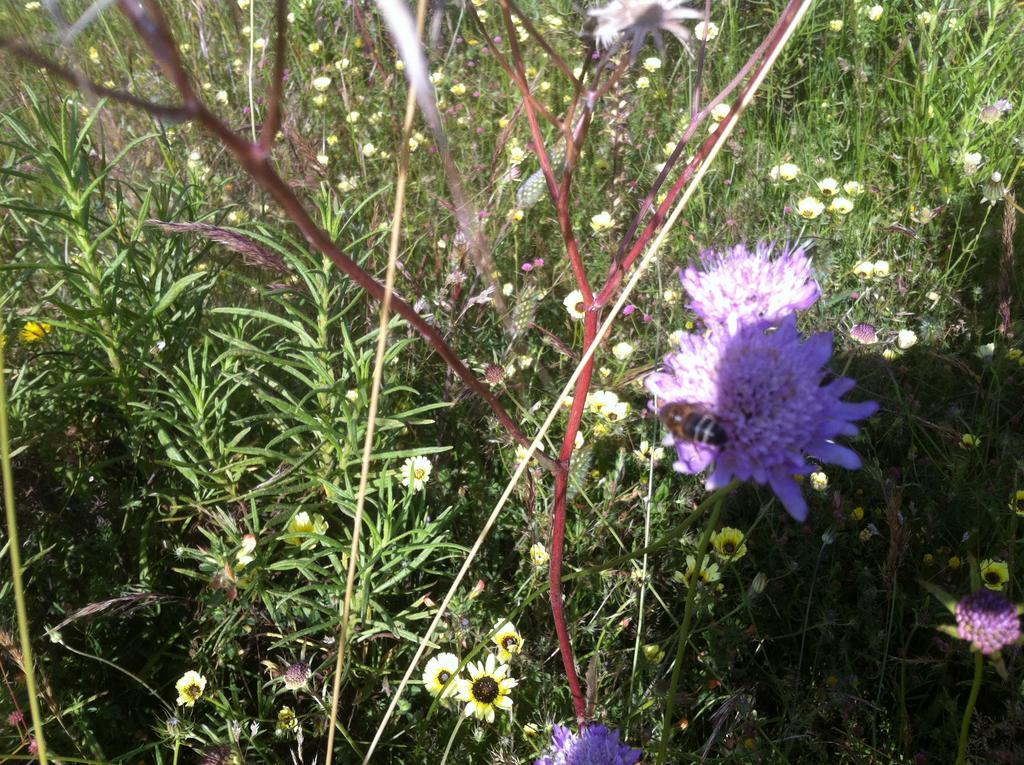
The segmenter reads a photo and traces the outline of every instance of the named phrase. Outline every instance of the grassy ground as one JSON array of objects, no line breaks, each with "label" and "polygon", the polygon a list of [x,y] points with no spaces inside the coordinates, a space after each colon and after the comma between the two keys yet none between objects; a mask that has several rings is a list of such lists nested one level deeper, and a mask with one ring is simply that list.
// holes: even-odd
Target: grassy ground
[{"label": "grassy ground", "polygon": [[[883,405],[853,444],[866,460],[860,472],[828,468],[805,524],[793,522],[765,488],[744,485],[728,496],[720,525],[742,530],[747,554],[717,567],[699,591],[674,710],[671,762],[952,762],[973,672],[967,647],[934,629],[952,620],[921,582],[966,595],[984,562],[1006,563],[1005,595],[1016,598],[1024,481],[1024,393],[1015,212],[1024,148],[1022,6],[995,1],[936,5],[815,3],[639,287],[598,358],[594,386],[630,403],[630,415],[614,423],[588,411],[573,464],[566,551],[568,625],[596,715],[655,758],[687,593],[684,572],[702,527],[678,528],[704,496],[703,482],[650,459],[663,434],[637,378],[666,353],[672,332],[693,326],[676,273],[703,248],[764,239],[810,242],[823,297],[802,319],[803,328],[835,333],[835,370],[858,378],[857,396]],[[29,614],[50,751],[100,762],[322,761],[377,331],[377,305],[317,252],[221,147],[196,125],[162,123],[122,105],[94,101],[10,56],[0,87],[0,278],[17,504]],[[430,62],[456,161],[490,242],[507,312],[496,309],[460,238],[428,128],[418,122],[396,290],[432,321],[532,436],[580,358],[583,330],[561,303],[574,285],[552,206],[546,199],[517,216],[516,189],[537,168],[520,96],[463,10],[448,8]],[[404,320],[393,320],[363,533],[334,761],[359,762],[427,625],[515,467],[515,443]],[[373,8],[348,4],[327,0],[291,4],[283,128],[273,158],[316,220],[351,259],[383,279],[406,80]],[[546,567],[531,560],[531,545],[550,545],[552,477],[537,464],[520,481],[432,641],[432,649],[482,659],[497,620],[514,621],[524,645],[511,662],[514,708],[491,723],[460,719],[461,704],[435,702],[420,683],[403,694],[374,761],[399,763],[454,762],[532,763],[552,725],[574,716],[547,600]],[[601,280],[635,210],[688,119],[698,67],[671,38],[662,54],[651,44],[600,106],[574,184],[571,214],[589,274]],[[273,3],[166,4],[183,57],[204,97],[237,132],[250,136],[265,116]],[[162,102],[174,97],[123,18],[111,7],[57,56],[95,80]],[[1006,651],[1007,678],[988,668],[968,737],[970,762],[1024,762],[1020,655]],[[719,36],[710,43],[700,82],[706,95],[723,87],[775,22],[779,3],[713,4]],[[10,581],[0,579],[0,752],[26,754],[31,736]],[[583,61],[584,9],[566,2],[534,2],[523,8],[571,67]],[[534,94],[554,113],[564,110],[571,84],[533,41],[523,49]],[[39,4],[10,2],[0,12],[5,32],[46,49],[55,24]],[[242,232],[264,248],[258,257],[146,223],[202,221]],[[825,178],[834,178],[853,209],[804,219],[796,211],[805,196],[832,203]],[[208,680],[194,707],[176,706],[175,682],[190,669]],[[499,4],[479,7],[496,49],[509,51]],[[401,484],[406,459],[426,456],[432,469],[420,491]],[[287,687],[282,672],[298,662],[311,670],[303,688]],[[879,341],[863,346],[849,332],[871,323]],[[792,181],[771,176],[783,162],[800,168]]]}]

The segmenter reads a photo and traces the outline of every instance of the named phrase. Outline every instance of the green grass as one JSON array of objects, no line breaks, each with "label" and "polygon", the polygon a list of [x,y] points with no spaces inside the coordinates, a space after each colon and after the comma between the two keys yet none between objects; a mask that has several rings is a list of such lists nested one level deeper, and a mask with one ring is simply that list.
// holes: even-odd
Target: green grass
[{"label": "green grass", "polygon": [[[949,762],[974,672],[967,648],[935,630],[952,619],[919,580],[965,595],[982,559],[1008,562],[1007,596],[1018,598],[1020,543],[1013,494],[1024,487],[1019,261],[1001,285],[999,263],[1022,244],[1005,226],[1014,206],[982,198],[993,171],[1019,197],[1024,134],[1019,47],[1024,15],[1018,3],[886,7],[877,22],[855,4],[814,5],[630,301],[639,310],[618,320],[597,359],[594,388],[615,391],[633,410],[613,425],[588,412],[572,467],[566,552],[566,605],[577,665],[587,675],[596,714],[655,760],[688,590],[681,578],[707,521],[680,528],[705,496],[702,481],[636,456],[663,436],[636,373],[661,359],[673,333],[691,320],[675,272],[705,247],[765,239],[809,241],[824,298],[801,318],[803,329],[836,333],[834,369],[859,379],[858,397],[883,404],[854,443],[866,462],[858,473],[828,468],[828,490],[812,494],[809,522],[795,524],[764,487],[741,486],[724,500],[721,523],[745,531],[748,553],[697,592],[671,720],[676,726],[669,762]],[[0,276],[18,520],[37,674],[50,753],[102,762],[221,762],[222,746],[240,761],[322,761],[377,329],[377,305],[315,250],[220,146],[193,124],[163,124],[113,102],[96,103],[5,54],[11,73],[0,85]],[[518,185],[538,168],[532,151],[513,174],[509,153],[531,141],[519,96],[458,7],[449,8],[431,61],[455,158],[490,241],[509,315],[477,297],[486,287],[460,239],[429,130],[418,122],[396,290],[434,323],[532,436],[582,353],[583,323],[570,320],[561,301],[575,287],[551,204],[546,199],[512,220]],[[515,443],[404,320],[391,321],[334,762],[359,762],[426,627],[515,467]],[[283,126],[273,159],[314,217],[349,257],[383,280],[405,83],[385,30],[370,6],[361,6],[373,45],[361,47],[351,8],[332,0],[292,4]],[[512,618],[525,641],[512,665],[514,709],[491,725],[466,720],[415,685],[404,694],[373,761],[427,764],[451,743],[449,762],[533,762],[552,724],[574,716],[547,600],[546,570],[530,563],[530,545],[551,543],[552,477],[535,463],[519,484],[433,638],[432,649],[482,660],[494,623]],[[638,63],[600,105],[574,182],[571,215],[591,280],[603,280],[618,242],[688,117],[696,66],[671,39],[655,72]],[[263,120],[270,62],[254,52],[250,114],[249,40],[272,37],[272,2],[247,7],[166,5],[186,63],[217,112],[244,136]],[[165,103],[174,97],[115,8],[108,9],[60,56],[95,79]],[[1024,725],[1019,655],[1006,651],[1007,679],[987,667],[970,734],[970,762],[1011,762],[1024,757],[1014,732]],[[721,34],[709,47],[702,87],[706,97],[723,87],[774,23],[780,4],[713,5]],[[7,576],[0,581],[0,753],[26,754],[28,704],[18,661],[14,595]],[[582,61],[582,11],[567,2],[537,2],[524,8],[571,67]],[[273,271],[194,234],[165,232],[148,221],[212,223],[246,235],[282,260],[287,272]],[[850,213],[803,220],[792,209],[826,177],[863,184]],[[537,97],[556,114],[573,91],[537,45],[527,42],[523,53]],[[19,1],[0,11],[5,30],[45,49],[52,21]],[[209,680],[194,708],[175,707],[175,681],[192,668]],[[423,492],[400,484],[404,460],[426,454],[434,467]],[[300,660],[313,672],[305,689],[287,690],[279,673]],[[298,512],[322,516],[326,528],[296,536],[288,529]],[[876,326],[880,342],[862,347],[848,333],[859,322]],[[796,180],[772,182],[769,169],[790,160],[802,169]],[[488,33],[506,38],[497,3],[486,4]],[[861,278],[858,263],[887,260],[889,276]],[[1006,97],[1014,107],[989,125],[981,109]],[[53,326],[37,343],[18,339],[31,320]],[[301,731],[275,731],[283,706],[295,710]],[[251,563],[238,566],[245,534],[257,539]],[[607,210],[615,226],[596,234],[590,219]],[[1018,295],[1002,332],[999,298]],[[914,347],[897,349],[898,331],[916,332]],[[966,152],[981,153],[981,169],[965,173]],[[636,349],[622,361],[609,351],[619,341]],[[318,106],[314,77],[332,78]],[[558,452],[563,415],[545,450]]]}]

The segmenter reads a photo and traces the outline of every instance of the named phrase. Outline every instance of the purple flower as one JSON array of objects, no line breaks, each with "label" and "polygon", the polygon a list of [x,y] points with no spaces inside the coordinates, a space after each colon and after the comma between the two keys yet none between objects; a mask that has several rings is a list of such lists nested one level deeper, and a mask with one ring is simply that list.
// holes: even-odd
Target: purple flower
[{"label": "purple flower", "polygon": [[627,304],[622,310],[622,314],[627,316],[632,314],[637,310],[637,306],[633,304]]},{"label": "purple flower", "polygon": [[857,453],[834,442],[836,437],[857,435],[858,429],[852,422],[870,416],[879,408],[876,402],[851,403],[840,399],[856,385],[851,378],[826,379],[824,366],[832,355],[832,337],[822,332],[803,342],[796,328],[795,316],[791,314],[773,332],[754,324],[742,325],[734,334],[717,327],[707,334],[690,332],[681,338],[679,349],[665,357],[664,370],[647,376],[646,388],[659,399],[659,405],[682,401],[708,413],[726,434],[724,444],[715,445],[667,435],[663,444],[675,446],[677,459],[673,466],[679,472],[693,474],[715,464],[705,484],[709,490],[727,485],[733,478],[768,484],[793,518],[803,522],[809,509],[794,475],[807,474],[816,469],[805,461],[805,455],[854,470],[861,466]]},{"label": "purple flower", "polygon": [[553,731],[551,744],[542,756],[536,761],[534,765],[636,765],[643,752],[620,742],[618,731],[610,730],[603,725],[591,725],[584,728],[577,734],[573,734],[568,728],[555,724]]},{"label": "purple flower", "polygon": [[877,334],[874,325],[863,323],[852,326],[850,333],[851,338],[862,344],[869,345],[877,342]]},{"label": "purple flower", "polygon": [[811,307],[820,295],[820,289],[814,277],[809,258],[804,247],[784,246],[780,254],[772,259],[775,243],[759,242],[752,253],[743,243],[722,251],[706,250],[701,253],[702,270],[691,264],[681,273],[681,282],[691,298],[690,306],[708,325],[723,324],[733,331],[742,324],[755,323],[777,324],[794,311]]},{"label": "purple flower", "polygon": [[1002,594],[986,588],[982,589],[964,597],[956,605],[957,632],[960,638],[970,642],[974,648],[987,655],[994,653],[1018,641],[1021,636],[1020,622],[1016,607]]}]

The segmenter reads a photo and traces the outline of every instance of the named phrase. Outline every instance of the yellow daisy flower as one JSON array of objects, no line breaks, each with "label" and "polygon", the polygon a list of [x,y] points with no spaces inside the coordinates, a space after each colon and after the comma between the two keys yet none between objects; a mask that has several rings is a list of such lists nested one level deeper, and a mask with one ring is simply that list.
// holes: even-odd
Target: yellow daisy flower
[{"label": "yellow daisy flower", "polygon": [[456,655],[445,652],[432,657],[426,666],[422,678],[426,689],[434,697],[442,696],[446,698],[454,695],[457,691],[457,681],[451,681],[458,670],[460,662]]},{"label": "yellow daisy flower", "polygon": [[496,631],[491,640],[498,646],[499,652],[499,657],[502,662],[508,662],[514,654],[521,653],[523,640],[520,634],[514,625],[507,620],[503,620],[496,623],[494,627]]},{"label": "yellow daisy flower", "polygon": [[549,554],[544,545],[540,543],[534,543],[530,549],[530,555],[533,565],[539,567],[546,565],[549,560]]},{"label": "yellow daisy flower", "polygon": [[278,713],[278,717],[276,727],[277,731],[284,733],[287,732],[295,732],[298,728],[298,721],[294,709],[288,706],[282,706]]},{"label": "yellow daisy flower", "polygon": [[1009,572],[1008,565],[1003,561],[992,559],[984,559],[980,565],[980,574],[982,582],[988,589],[1000,591],[1009,580]]},{"label": "yellow daisy flower", "polygon": [[28,321],[19,332],[19,339],[25,343],[32,343],[37,342],[45,338],[49,333],[53,331],[53,326],[46,322]]},{"label": "yellow daisy flower", "polygon": [[176,703],[180,706],[182,705],[192,707],[197,700],[203,695],[207,682],[206,678],[193,670],[189,670],[177,681],[175,687],[178,694]]},{"label": "yellow daisy flower", "polygon": [[[719,567],[716,563],[710,562],[706,555],[702,563],[701,571],[698,576],[700,582],[706,585],[718,581],[720,577]],[[682,579],[685,585],[689,586],[694,577],[694,573],[696,566],[696,560],[694,555],[686,555],[686,567],[685,571],[682,575]]]},{"label": "yellow daisy flower", "polygon": [[1017,515],[1024,516],[1024,489],[1015,491],[1014,501],[1010,504],[1010,508],[1014,510]]},{"label": "yellow daisy flower", "polygon": [[287,528],[289,536],[284,540],[291,544],[300,545],[307,539],[302,537],[293,536],[299,534],[325,534],[329,526],[321,514],[314,514],[312,517],[307,511],[300,511],[293,516]]},{"label": "yellow daisy flower", "polygon": [[459,680],[459,700],[466,702],[465,717],[474,716],[478,719],[493,723],[496,709],[510,710],[513,704],[508,692],[517,685],[517,681],[507,676],[508,665],[498,664],[493,654],[489,654],[484,663],[470,663],[467,669],[470,676],[469,680]]},{"label": "yellow daisy flower", "polygon": [[734,561],[746,555],[745,535],[739,529],[732,527],[724,527],[719,531],[711,536],[711,543],[719,557],[727,561]]}]

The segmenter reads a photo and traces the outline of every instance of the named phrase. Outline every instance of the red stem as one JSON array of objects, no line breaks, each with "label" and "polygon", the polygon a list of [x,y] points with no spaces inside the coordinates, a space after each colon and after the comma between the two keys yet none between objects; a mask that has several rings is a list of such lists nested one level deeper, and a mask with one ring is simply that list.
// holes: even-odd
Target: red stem
[{"label": "red stem", "polygon": [[[567,517],[567,492],[569,477],[568,467],[574,450],[576,435],[580,427],[591,382],[594,362],[592,357],[584,367],[576,384],[573,400],[559,458],[567,471],[556,475],[550,560],[549,567],[550,600],[560,652],[578,723],[586,721],[586,703],[575,664],[571,640],[567,624],[562,589],[562,573]],[[584,350],[588,349],[596,337],[600,317],[596,311],[588,311],[584,318]]]}]

